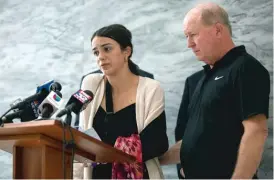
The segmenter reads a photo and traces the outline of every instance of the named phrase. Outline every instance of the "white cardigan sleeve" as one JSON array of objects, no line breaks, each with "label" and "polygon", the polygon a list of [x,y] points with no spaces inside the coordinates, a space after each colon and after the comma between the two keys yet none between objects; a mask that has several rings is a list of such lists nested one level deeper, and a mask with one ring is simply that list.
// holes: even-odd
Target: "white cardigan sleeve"
[{"label": "white cardigan sleeve", "polygon": [[85,110],[80,113],[79,124],[80,127],[84,130],[91,128],[90,125],[90,116],[94,114],[96,112],[92,112],[96,109],[96,107],[100,105],[99,103],[101,102],[99,98],[102,96],[99,90],[100,90],[100,86],[102,86],[103,75],[101,74],[89,74],[83,79],[81,87],[82,90],[90,90],[93,94],[94,96],[92,102],[89,103]]},{"label": "white cardigan sleeve", "polygon": [[[103,82],[103,75],[101,74],[89,74],[83,79],[81,87],[82,90],[90,90],[93,94],[94,96],[92,102],[89,103],[85,110],[80,113],[79,124],[83,131],[84,130],[91,128],[93,120],[93,117],[99,106],[102,98],[103,96],[104,83]],[[75,174],[74,178],[83,179],[91,179],[92,173],[92,169],[90,166],[86,167],[85,168],[83,164],[78,163],[74,169]]]},{"label": "white cardigan sleeve", "polygon": [[137,106],[136,111],[136,115],[138,130],[139,133],[152,121],[158,117],[164,110],[164,91],[161,87],[159,82],[148,78],[140,77],[140,81],[137,92],[137,98],[136,102]]},{"label": "white cardigan sleeve", "polygon": [[[146,126],[160,115],[164,110],[164,90],[160,87],[160,83],[158,81],[154,80],[148,78],[140,77],[140,80],[139,85],[137,90],[136,107],[136,115],[138,131],[140,133]],[[156,158],[146,161],[146,164],[148,171],[150,179],[164,179],[164,176],[157,156]]]}]

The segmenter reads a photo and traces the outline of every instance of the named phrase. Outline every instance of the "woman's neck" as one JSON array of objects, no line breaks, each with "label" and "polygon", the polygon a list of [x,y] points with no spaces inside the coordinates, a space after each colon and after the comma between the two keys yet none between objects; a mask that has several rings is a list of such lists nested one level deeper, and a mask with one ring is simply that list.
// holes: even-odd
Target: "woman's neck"
[{"label": "woman's neck", "polygon": [[126,71],[122,71],[117,74],[118,75],[112,76],[108,76],[106,77],[108,80],[112,87],[112,92],[116,94],[118,94],[122,93],[126,91],[138,83],[138,76],[137,76],[128,70]]}]

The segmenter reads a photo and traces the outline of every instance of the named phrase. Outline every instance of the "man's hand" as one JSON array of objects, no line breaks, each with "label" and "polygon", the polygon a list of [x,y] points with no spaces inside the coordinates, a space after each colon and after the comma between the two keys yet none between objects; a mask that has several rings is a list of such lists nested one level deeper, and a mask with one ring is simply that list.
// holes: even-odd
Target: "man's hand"
[{"label": "man's hand", "polygon": [[233,174],[232,179],[252,179],[252,178],[256,172],[256,171],[259,166],[262,156],[264,148],[264,145],[268,134],[267,121],[266,116],[262,114],[258,114],[260,115],[253,116],[248,119],[243,121],[244,131],[241,141],[238,153],[238,156],[236,166]]},{"label": "man's hand", "polygon": [[180,141],[179,141],[168,150],[163,156],[159,157],[159,160],[161,165],[178,164],[180,163],[180,152],[182,141],[181,139]]},{"label": "man's hand", "polygon": [[182,167],[180,170],[180,174],[183,175],[181,176],[185,178],[185,175]]}]

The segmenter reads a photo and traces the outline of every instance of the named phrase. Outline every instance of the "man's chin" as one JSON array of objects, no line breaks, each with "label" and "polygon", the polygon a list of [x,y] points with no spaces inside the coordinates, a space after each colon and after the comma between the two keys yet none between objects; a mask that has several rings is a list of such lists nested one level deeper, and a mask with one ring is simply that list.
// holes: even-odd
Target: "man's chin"
[{"label": "man's chin", "polygon": [[205,62],[203,57],[201,56],[197,56],[196,54],[197,59],[200,61],[201,61]]},{"label": "man's chin", "polygon": [[211,64],[210,61],[206,60],[205,59],[205,58],[200,56],[196,56],[198,60],[206,64]]}]

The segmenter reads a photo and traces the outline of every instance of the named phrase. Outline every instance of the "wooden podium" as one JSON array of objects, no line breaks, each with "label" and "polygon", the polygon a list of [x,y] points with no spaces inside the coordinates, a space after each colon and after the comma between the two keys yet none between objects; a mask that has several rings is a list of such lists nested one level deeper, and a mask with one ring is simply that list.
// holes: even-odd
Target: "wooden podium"
[{"label": "wooden podium", "polygon": [[100,141],[88,135],[73,128],[69,127],[64,128],[61,122],[57,120],[42,120],[40,121],[35,121],[18,123],[12,124],[14,123],[5,124],[4,127],[0,127],[0,149],[9,152],[13,154],[13,179],[65,179],[67,178],[72,179],[71,175],[72,155],[71,149],[67,149],[63,152],[63,144],[64,136],[67,141],[72,139],[69,129],[70,128],[73,135],[75,146],[74,151],[75,153],[74,160],[78,162],[86,163],[97,162],[133,162],[135,158]]}]

